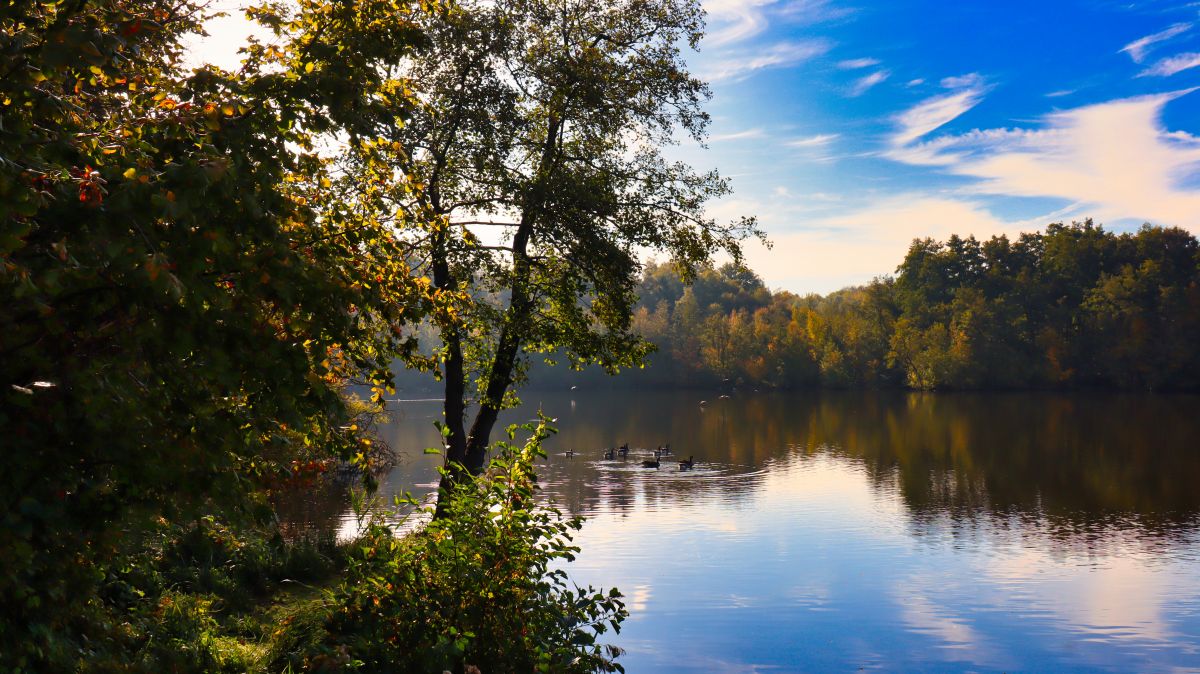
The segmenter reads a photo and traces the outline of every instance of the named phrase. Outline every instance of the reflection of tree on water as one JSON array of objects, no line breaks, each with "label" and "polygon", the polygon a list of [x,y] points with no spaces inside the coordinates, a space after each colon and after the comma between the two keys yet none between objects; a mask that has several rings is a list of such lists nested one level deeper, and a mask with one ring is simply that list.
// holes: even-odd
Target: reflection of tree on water
[{"label": "reflection of tree on water", "polygon": [[341,515],[349,501],[347,485],[342,481],[329,478],[316,480],[308,485],[298,484],[283,488],[272,494],[272,502],[279,521],[281,534],[286,538],[293,539],[300,538],[312,532],[335,533],[339,530]]},{"label": "reflection of tree on water", "polygon": [[[1200,493],[1191,483],[1200,473],[1200,452],[1195,448],[1200,416],[1200,397],[1183,396],[1010,394],[933,394],[841,392],[754,395],[699,404],[705,393],[667,392],[526,393],[527,406],[510,413],[508,423],[527,420],[539,408],[558,420],[559,433],[548,440],[540,473],[545,495],[566,512],[585,514],[702,503],[713,498],[732,505],[753,501],[768,476],[819,456],[840,458],[864,469],[878,494],[899,496],[917,533],[967,535],[983,526],[992,532],[1034,532],[1097,550],[1115,532],[1136,532],[1147,546],[1156,538],[1172,541],[1197,528]],[[383,483],[383,497],[436,481],[435,457],[423,457],[421,449],[439,443],[432,422],[437,408],[412,407],[385,431],[385,438],[401,452],[401,464]],[[657,470],[639,468],[654,446],[670,441],[675,456],[696,455],[697,470],[680,473],[672,460]],[[603,460],[603,450],[627,442],[636,450],[625,460]],[[571,459],[562,455],[568,447],[579,452]],[[324,511],[314,504],[312,517]]]},{"label": "reflection of tree on water", "polygon": [[373,440],[360,450],[358,461],[338,461],[335,470],[307,475],[298,475],[283,481],[271,492],[270,496],[282,535],[287,538],[299,538],[315,532],[322,534],[340,534],[344,514],[350,503],[351,488],[363,488],[366,482],[377,482],[393,469],[402,457],[379,433],[380,427],[390,425],[391,419],[388,414],[364,408],[354,419],[355,424],[366,431]]},{"label": "reflection of tree on water", "polygon": [[908,508],[917,531],[947,520],[960,530],[971,528],[978,518],[985,518],[989,526],[1027,530],[1033,522],[1052,536],[1090,545],[1114,530],[1135,529],[1147,535],[1175,537],[1195,527],[1200,498],[1190,479],[1200,474],[1200,458],[1195,442],[1200,400],[1194,397],[916,394],[825,396],[807,410],[807,451],[824,446],[863,462],[877,487],[898,490]]},{"label": "reflection of tree on water", "polygon": [[[584,396],[562,419],[559,446],[596,447],[596,461],[551,460],[547,468],[549,494],[571,512],[624,511],[635,505],[716,497],[729,501],[752,499],[763,474],[815,455],[839,456],[864,466],[877,492],[897,493],[907,508],[915,531],[967,534],[985,525],[992,532],[1035,532],[1097,549],[1115,531],[1137,531],[1145,538],[1175,538],[1196,528],[1200,497],[1190,480],[1200,474],[1200,453],[1195,448],[1200,398],[1185,396],[1013,394],[964,394],[825,392],[818,394],[758,395],[713,402],[701,409],[696,393],[652,393]],[[669,440],[678,453],[696,453],[701,466],[715,467],[723,479],[684,480],[612,470],[600,457],[600,449],[630,438],[643,439],[646,446]]]}]

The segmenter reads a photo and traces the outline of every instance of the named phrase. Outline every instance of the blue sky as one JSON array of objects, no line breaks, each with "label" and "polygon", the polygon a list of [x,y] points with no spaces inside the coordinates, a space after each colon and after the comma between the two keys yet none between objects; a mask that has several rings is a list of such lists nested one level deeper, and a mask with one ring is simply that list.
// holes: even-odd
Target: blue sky
[{"label": "blue sky", "polygon": [[736,195],[713,207],[719,215],[756,214],[776,246],[769,252],[752,245],[749,260],[771,287],[801,292],[826,292],[894,271],[913,237],[945,238],[953,233],[987,236],[1039,229],[1049,222],[1093,217],[1111,230],[1126,231],[1148,222],[1200,231],[1200,143],[1200,73],[1200,3],[1078,2],[842,2],[838,0],[708,0],[709,34],[689,63],[713,86],[710,148],[681,147],[680,155],[701,167],[716,167],[732,179]]},{"label": "blue sky", "polygon": [[[1200,58],[1200,2],[1111,2],[1104,0],[969,0],[965,2],[905,0],[704,0],[709,29],[699,52],[687,55],[691,69],[712,84],[712,123],[707,149],[685,144],[670,152],[702,169],[716,168],[732,180],[735,195],[711,206],[714,216],[756,215],[775,247],[749,246],[748,262],[772,288],[824,293],[894,271],[914,236],[944,239],[953,233],[983,237],[1042,229],[1047,223],[1091,217],[1113,231],[1132,230],[1144,222],[1182,227],[1200,234],[1200,134]],[[209,25],[210,38],[193,49],[198,56],[228,65],[247,25],[236,15]],[[217,0],[215,6],[237,7],[238,0]]]}]

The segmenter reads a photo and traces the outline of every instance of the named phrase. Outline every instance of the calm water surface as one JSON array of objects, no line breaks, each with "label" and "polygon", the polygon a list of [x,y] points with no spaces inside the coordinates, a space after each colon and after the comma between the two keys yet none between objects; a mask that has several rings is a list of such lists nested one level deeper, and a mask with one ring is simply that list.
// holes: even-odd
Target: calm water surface
[{"label": "calm water surface", "polygon": [[[1200,672],[1200,401],[1198,397],[894,394],[752,395],[706,401],[697,393],[533,393],[508,421],[527,420],[540,405],[562,431],[548,441],[542,477],[546,497],[564,509],[590,518],[576,540],[584,552],[568,569],[577,583],[622,589],[632,616],[612,641],[628,651],[621,661],[630,672],[1029,671]],[[428,490],[434,483],[436,459],[420,452],[439,440],[432,425],[439,403],[397,403],[385,436],[405,457],[384,483],[384,493]],[[645,448],[669,441],[677,457],[695,454],[697,469],[680,473],[673,462],[656,471],[638,467],[651,450],[632,451],[627,461],[603,461],[601,448],[623,443]],[[342,500],[334,494],[305,506],[321,527],[353,527]]]}]

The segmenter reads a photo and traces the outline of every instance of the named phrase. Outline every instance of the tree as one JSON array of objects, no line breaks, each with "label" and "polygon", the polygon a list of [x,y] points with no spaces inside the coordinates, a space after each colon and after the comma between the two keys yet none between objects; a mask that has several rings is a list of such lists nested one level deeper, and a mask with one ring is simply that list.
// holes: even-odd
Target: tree
[{"label": "tree", "polygon": [[676,297],[665,331],[645,313],[638,323],[645,335],[663,345],[667,362],[655,362],[653,375],[677,384],[709,384],[735,377],[755,386],[907,387],[922,389],[968,389],[1090,386],[1176,390],[1194,389],[1200,380],[1200,353],[1193,338],[1200,323],[1200,243],[1185,230],[1145,225],[1135,233],[1111,234],[1087,220],[1020,235],[1014,242],[1001,235],[983,241],[953,236],[945,241],[915,239],[894,279],[886,277],[824,296],[769,292],[752,273],[730,266],[703,269],[687,289],[667,283],[669,270],[659,266],[648,268],[637,293],[653,301]]},{"label": "tree", "polygon": [[[463,3],[434,15],[425,26],[431,47],[400,64],[424,104],[394,138],[405,151],[396,167],[403,182],[422,186],[402,204],[432,226],[408,234],[435,289],[464,299],[436,317],[442,340],[439,373],[445,385],[444,418],[449,481],[481,471],[498,413],[510,402],[530,352],[561,352],[574,367],[594,362],[611,371],[640,362],[651,347],[630,329],[640,251],[664,251],[687,277],[719,249],[740,260],[740,239],[755,232],[752,219],[721,225],[703,214],[706,200],[728,193],[728,185],[714,173],[698,174],[685,165],[667,161],[660,151],[680,128],[698,141],[709,120],[699,107],[708,94],[706,86],[687,72],[680,53],[681,44],[695,47],[702,35],[702,10],[694,0],[628,0],[612,3],[532,0]],[[466,412],[471,400],[479,406],[468,430]]]},{"label": "tree", "polygon": [[13,668],[64,671],[99,645],[121,640],[120,621],[101,619],[98,592],[113,562],[133,545],[147,520],[187,518],[212,509],[246,510],[248,492],[297,451],[349,458],[364,445],[339,390],[353,377],[382,388],[392,360],[413,350],[403,328],[426,308],[423,286],[410,281],[403,251],[390,236],[391,224],[363,185],[311,150],[319,136],[346,136],[367,142],[350,148],[366,166],[374,133],[393,124],[406,107],[401,89],[379,69],[380,58],[406,52],[419,37],[406,4],[377,0],[336,3],[304,0],[290,18],[265,7],[257,15],[277,30],[277,44],[253,46],[240,74],[205,68],[189,74],[179,66],[179,36],[198,29],[204,15],[198,2],[42,0],[7,4],[0,11],[0,327],[0,436],[5,438],[5,470],[0,471],[0,548],[6,552],[0,579],[0,650]]}]

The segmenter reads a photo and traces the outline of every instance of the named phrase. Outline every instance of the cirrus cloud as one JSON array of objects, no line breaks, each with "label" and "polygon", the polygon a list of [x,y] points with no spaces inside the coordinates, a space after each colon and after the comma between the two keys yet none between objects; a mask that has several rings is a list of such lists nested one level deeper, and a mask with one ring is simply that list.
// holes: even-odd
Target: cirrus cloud
[{"label": "cirrus cloud", "polygon": [[[905,142],[893,147],[885,156],[908,164],[936,166],[952,174],[977,179],[967,190],[974,193],[1012,197],[1052,197],[1079,204],[1093,216],[1105,221],[1136,219],[1200,231],[1200,191],[1188,187],[1200,169],[1200,138],[1185,132],[1166,130],[1161,121],[1164,107],[1170,102],[1195,90],[1187,90],[1115,100],[1057,112],[1043,117],[1040,129],[977,129],[967,133],[943,136],[921,143],[912,142],[924,135],[911,131],[894,137]],[[930,127],[931,122],[915,129]]]},{"label": "cirrus cloud", "polygon": [[1166,41],[1191,29],[1192,23],[1177,23],[1160,32],[1140,38],[1129,43],[1122,48],[1120,52],[1129,54],[1130,58],[1136,63],[1141,63],[1147,54],[1156,44]]},{"label": "cirrus cloud", "polygon": [[1138,77],[1151,76],[1170,76],[1185,70],[1200,66],[1200,53],[1190,52],[1162,59],[1139,73]]},{"label": "cirrus cloud", "polygon": [[860,69],[880,65],[881,62],[877,59],[873,58],[858,58],[856,59],[852,59],[840,61],[837,63],[837,67],[841,69]]},{"label": "cirrus cloud", "polygon": [[747,52],[735,51],[724,54],[714,61],[703,66],[702,75],[710,82],[734,81],[742,79],[757,71],[768,69],[794,66],[827,53],[833,47],[831,42],[821,39],[777,43],[765,48]]},{"label": "cirrus cloud", "polygon": [[932,97],[903,112],[896,117],[898,129],[891,139],[891,144],[896,147],[902,147],[934,131],[960,116],[978,104],[983,99],[985,92],[982,86],[973,86],[953,93]]},{"label": "cirrus cloud", "polygon": [[887,80],[890,76],[890,72],[886,70],[879,70],[858,79],[851,85],[849,92],[849,96],[854,97],[861,96],[875,86]]}]

